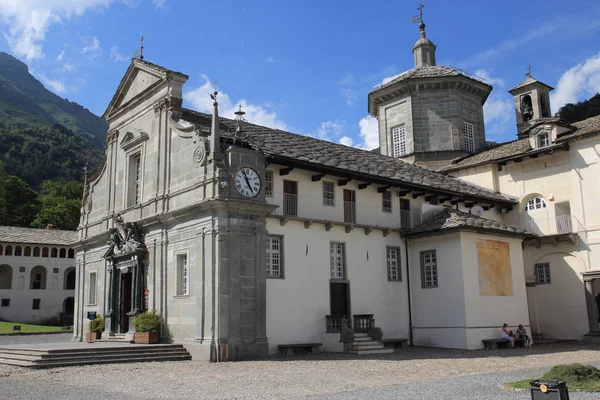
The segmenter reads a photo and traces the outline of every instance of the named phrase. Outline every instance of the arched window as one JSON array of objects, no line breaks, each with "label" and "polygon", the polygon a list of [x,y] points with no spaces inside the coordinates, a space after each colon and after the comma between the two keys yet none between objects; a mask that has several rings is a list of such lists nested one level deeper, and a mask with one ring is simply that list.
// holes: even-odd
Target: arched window
[{"label": "arched window", "polygon": [[66,258],[66,250],[65,248],[61,248],[59,252],[59,258]]},{"label": "arched window", "polygon": [[14,255],[17,256],[22,256],[22,247],[20,246],[16,246],[15,249]]},{"label": "arched window", "polygon": [[525,206],[525,211],[533,211],[547,208],[546,202],[545,201],[543,197],[533,197],[528,200]]},{"label": "arched window", "polygon": [[39,265],[34,267],[31,271],[30,284],[30,289],[46,289],[46,282],[47,272],[45,267]]},{"label": "arched window", "polygon": [[5,249],[5,251],[4,255],[8,256],[12,256],[12,246],[8,245],[7,245]]},{"label": "arched window", "polygon": [[0,289],[11,289],[12,287],[12,267],[8,265],[0,265]]},{"label": "arched window", "polygon": [[68,252],[68,258],[74,258],[75,253],[74,250],[75,249],[69,249]]},{"label": "arched window", "polygon": [[26,257],[30,257],[31,255],[31,248],[30,246],[26,246],[24,250],[24,256]]},{"label": "arched window", "polygon": [[56,248],[52,248],[51,251],[51,258],[57,258],[58,256],[58,252]]},{"label": "arched window", "polygon": [[46,247],[45,246],[42,250],[42,257],[48,257],[49,255],[49,249]]},{"label": "arched window", "polygon": [[64,290],[74,290],[75,288],[75,277],[76,277],[75,273],[75,269],[74,267],[70,267],[65,270],[64,275]]},{"label": "arched window", "polygon": [[40,249],[39,247],[35,247],[33,253],[33,257],[40,257]]},{"label": "arched window", "polygon": [[74,314],[74,299],[73,297],[69,297],[64,300],[63,305],[63,313],[66,315],[73,316]]},{"label": "arched window", "polygon": [[3,247],[4,246],[0,245],[0,255],[3,255]]}]

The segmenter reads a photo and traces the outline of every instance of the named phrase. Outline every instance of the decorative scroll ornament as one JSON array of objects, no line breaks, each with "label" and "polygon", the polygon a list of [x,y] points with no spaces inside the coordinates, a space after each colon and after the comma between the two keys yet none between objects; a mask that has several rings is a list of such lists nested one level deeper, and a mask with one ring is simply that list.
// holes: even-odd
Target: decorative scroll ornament
[{"label": "decorative scroll ornament", "polygon": [[205,139],[201,138],[199,140],[199,144],[196,148],[194,152],[193,157],[194,162],[202,166],[206,163],[207,157],[208,151],[209,153],[207,142]]}]

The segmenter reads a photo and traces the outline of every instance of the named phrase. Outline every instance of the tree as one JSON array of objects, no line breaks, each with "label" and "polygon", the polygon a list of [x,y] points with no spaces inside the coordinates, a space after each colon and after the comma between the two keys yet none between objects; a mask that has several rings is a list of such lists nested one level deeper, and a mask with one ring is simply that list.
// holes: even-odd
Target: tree
[{"label": "tree", "polygon": [[599,93],[587,100],[582,101],[575,104],[571,103],[568,103],[561,107],[555,116],[570,122],[576,122],[599,115],[600,115],[600,93]]},{"label": "tree", "polygon": [[2,168],[0,175],[0,225],[24,227],[29,227],[33,220],[39,209],[38,194],[30,188],[26,182],[15,176],[7,175]]},{"label": "tree", "polygon": [[83,193],[83,185],[75,181],[66,181],[62,179],[56,181],[44,181],[42,185],[40,198],[41,208],[37,214],[31,226],[42,228],[49,224],[53,225],[54,229],[72,230],[76,230],[79,224],[80,216],[81,201]]}]

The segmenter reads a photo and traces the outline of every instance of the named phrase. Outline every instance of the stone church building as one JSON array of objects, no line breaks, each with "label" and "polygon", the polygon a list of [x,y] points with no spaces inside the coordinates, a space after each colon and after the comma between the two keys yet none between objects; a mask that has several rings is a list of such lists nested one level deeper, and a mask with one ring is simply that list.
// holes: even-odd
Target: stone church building
[{"label": "stone church building", "polygon": [[[317,343],[326,351],[352,351],[352,344],[340,341],[349,327],[359,334],[381,328],[383,339],[407,338],[414,345],[472,349],[482,348],[482,339],[498,338],[502,322],[534,329],[529,319],[538,321],[543,304],[533,310],[530,247],[539,250],[546,242],[564,245],[566,238],[548,239],[518,219],[524,208],[522,193],[498,186],[499,164],[510,169],[517,160],[487,155],[482,108],[492,87],[483,80],[453,68],[435,65],[435,45],[425,37],[425,24],[420,25],[421,36],[413,48],[416,67],[369,93],[369,112],[379,120],[380,154],[247,123],[241,111],[235,120],[218,117],[218,93],[213,93],[213,111],[210,115],[183,108],[182,89],[188,76],[139,59],[133,59],[104,115],[109,125],[105,161],[95,174],[87,178],[77,245],[77,271],[75,339],[81,340],[86,332],[86,312],[95,311],[106,319],[105,340],[132,340],[134,316],[146,310],[156,310],[162,319],[161,340],[184,344],[196,360],[235,360],[267,356],[283,344]],[[554,144],[560,135],[576,135],[579,128],[543,117],[542,97],[548,92],[544,84],[515,87],[516,97],[533,87],[518,131],[522,138],[517,157],[541,159],[549,148],[526,147],[543,129]]]}]

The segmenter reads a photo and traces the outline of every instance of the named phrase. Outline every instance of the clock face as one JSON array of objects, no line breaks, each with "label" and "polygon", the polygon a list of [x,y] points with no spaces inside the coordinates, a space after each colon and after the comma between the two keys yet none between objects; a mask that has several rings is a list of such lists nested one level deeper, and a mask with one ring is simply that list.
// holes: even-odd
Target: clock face
[{"label": "clock face", "polygon": [[256,197],[259,193],[261,189],[261,181],[259,176],[257,172],[251,168],[244,167],[236,172],[235,177],[235,184],[236,188],[241,195],[245,197],[251,198]]}]

